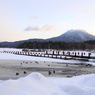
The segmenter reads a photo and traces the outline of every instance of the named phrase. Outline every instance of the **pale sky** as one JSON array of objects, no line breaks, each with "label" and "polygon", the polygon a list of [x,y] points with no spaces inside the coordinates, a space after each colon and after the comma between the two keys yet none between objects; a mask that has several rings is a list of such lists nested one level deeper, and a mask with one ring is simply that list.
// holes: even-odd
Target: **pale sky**
[{"label": "pale sky", "polygon": [[86,31],[91,34],[95,35],[95,0],[0,0],[0,41],[14,41],[30,39],[35,38],[42,38],[44,39],[58,36],[62,34],[71,29],[82,29]]}]

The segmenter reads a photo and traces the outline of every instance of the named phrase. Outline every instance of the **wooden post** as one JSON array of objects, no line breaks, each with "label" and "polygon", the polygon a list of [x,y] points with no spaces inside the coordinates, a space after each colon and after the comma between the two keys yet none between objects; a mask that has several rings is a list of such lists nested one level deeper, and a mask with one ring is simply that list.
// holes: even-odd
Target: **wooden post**
[{"label": "wooden post", "polygon": [[83,57],[83,53],[81,53],[81,57]]},{"label": "wooden post", "polygon": [[68,52],[69,57],[70,56],[70,52]]},{"label": "wooden post", "polygon": [[63,50],[63,54],[64,56],[64,52]]},{"label": "wooden post", "polygon": [[48,54],[47,50],[46,53],[47,54]]},{"label": "wooden post", "polygon": [[76,57],[76,53],[75,51],[75,55]]},{"label": "wooden post", "polygon": [[52,54],[54,55],[54,50]]},{"label": "wooden post", "polygon": [[71,53],[74,54],[74,52]]},{"label": "wooden post", "polygon": [[92,56],[91,55],[91,53],[88,53],[88,57]]},{"label": "wooden post", "polygon": [[58,50],[58,54],[59,56],[59,52]]}]

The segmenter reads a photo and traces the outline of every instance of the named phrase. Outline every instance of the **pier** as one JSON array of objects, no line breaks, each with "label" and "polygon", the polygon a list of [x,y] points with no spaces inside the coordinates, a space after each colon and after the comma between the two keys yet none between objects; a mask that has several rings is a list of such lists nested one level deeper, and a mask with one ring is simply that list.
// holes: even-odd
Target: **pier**
[{"label": "pier", "polygon": [[95,59],[95,56],[90,52],[84,52],[78,51],[80,52],[76,51],[78,52],[72,51],[52,51],[38,52],[32,52],[28,51],[30,52],[22,51],[0,51],[0,53],[8,53],[20,55],[32,56],[41,57],[53,58],[58,59],[63,59],[67,60],[75,58],[84,58],[91,59]]}]

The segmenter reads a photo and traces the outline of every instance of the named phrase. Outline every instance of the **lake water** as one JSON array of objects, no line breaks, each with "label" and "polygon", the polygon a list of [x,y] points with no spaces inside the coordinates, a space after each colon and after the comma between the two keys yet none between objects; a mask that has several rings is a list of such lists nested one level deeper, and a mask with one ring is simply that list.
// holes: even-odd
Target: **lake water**
[{"label": "lake water", "polygon": [[77,60],[67,60],[67,63],[63,62],[54,62],[38,61],[26,61],[20,60],[22,61],[14,60],[0,60],[0,80],[4,79],[3,80],[9,79],[13,78],[11,79],[16,79],[22,77],[23,77],[33,72],[38,72],[44,75],[45,76],[50,77],[48,76],[53,77],[69,77],[76,76],[84,74],[88,74],[95,73],[95,68],[94,66],[86,65],[87,64],[91,64],[92,62],[83,61]]}]

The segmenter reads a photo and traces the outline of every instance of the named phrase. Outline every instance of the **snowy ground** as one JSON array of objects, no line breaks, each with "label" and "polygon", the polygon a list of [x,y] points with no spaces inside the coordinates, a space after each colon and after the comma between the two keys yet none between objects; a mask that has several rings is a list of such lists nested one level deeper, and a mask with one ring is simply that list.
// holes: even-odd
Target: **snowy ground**
[{"label": "snowy ground", "polygon": [[[43,75],[37,72],[33,72],[26,76],[24,76],[20,78],[13,80],[14,79],[4,80],[0,80],[0,95],[95,95],[95,74],[91,74],[76,76],[70,78],[50,77],[43,76]],[[5,72],[3,72],[3,73],[7,73],[10,69],[12,69],[13,71],[11,72],[15,72],[14,67],[19,68],[23,67],[24,69],[27,65],[27,67],[30,67],[31,64],[33,64],[32,67],[34,66],[37,66],[39,67],[42,63],[41,68],[42,66],[44,68],[48,66],[48,70],[50,68],[51,62],[54,62],[54,63],[51,63],[58,69],[55,70],[61,69],[59,68],[61,67],[64,68],[61,66],[65,66],[64,64],[60,64],[60,67],[59,67],[59,63],[81,63],[79,62],[81,61],[71,60],[66,60],[56,59],[40,57],[27,56],[23,55],[17,55],[4,53],[0,53],[0,73],[2,73],[2,72],[1,72],[4,68],[4,71],[6,71],[7,70],[7,72]],[[25,63],[26,62],[26,60],[33,63],[26,64],[26,63],[23,64],[25,65],[22,65],[18,63],[16,65],[16,60],[18,61],[19,59],[19,62],[23,60]],[[88,67],[85,69],[84,69],[85,67],[83,67],[84,65],[79,68],[83,68],[84,70],[85,71],[90,68],[90,70],[95,70],[94,67]],[[69,65],[71,66],[66,66],[70,69],[73,66],[76,68],[74,69],[78,69],[78,67],[76,67],[81,65]],[[11,59],[12,61],[12,63],[8,63]],[[37,63],[35,64],[36,61],[41,63],[39,64]],[[94,64],[94,62],[91,62],[91,64]],[[6,49],[1,49],[1,51],[4,50]],[[55,66],[54,64],[56,62],[57,63]],[[12,67],[10,67],[10,64],[11,64]],[[19,71],[19,69],[16,70]],[[80,72],[81,71],[77,72],[80,73]],[[83,61],[81,62],[82,63],[83,63]],[[19,51],[18,49],[17,51]],[[8,70],[7,69],[8,68],[9,68]],[[11,73],[10,71],[9,73]],[[47,63],[48,62],[50,63]],[[43,63],[42,62],[43,61]]]},{"label": "snowy ground", "polygon": [[95,74],[85,75],[69,78],[59,78],[45,77],[39,73],[35,73],[35,72],[25,77],[15,80],[0,81],[0,95],[95,95]]}]

